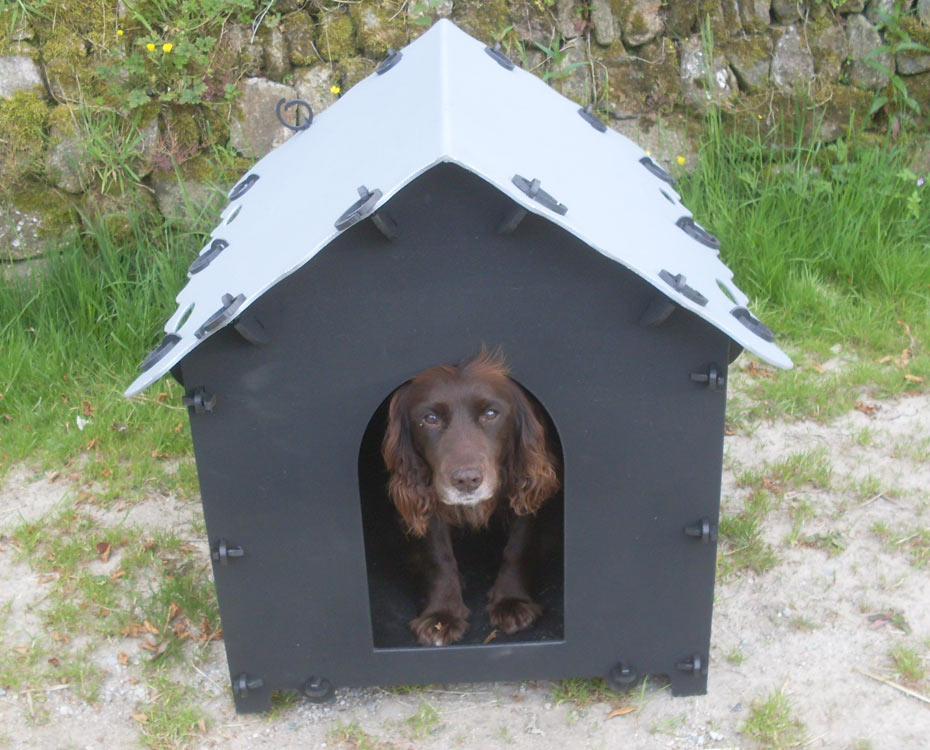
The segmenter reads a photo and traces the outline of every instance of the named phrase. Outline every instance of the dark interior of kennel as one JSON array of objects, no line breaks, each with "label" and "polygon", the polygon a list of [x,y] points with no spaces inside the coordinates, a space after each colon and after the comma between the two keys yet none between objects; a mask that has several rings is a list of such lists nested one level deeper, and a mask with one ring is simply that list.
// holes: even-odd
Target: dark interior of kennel
[{"label": "dark interior of kennel", "polygon": [[[714,367],[725,376],[731,342],[719,330],[681,308],[659,324],[643,325],[643,313],[666,299],[634,274],[545,219],[530,213],[509,235],[496,232],[515,207],[506,194],[454,164],[441,164],[427,171],[392,197],[383,208],[397,223],[398,238],[389,242],[369,219],[353,226],[255,302],[240,319],[204,341],[175,368],[190,396],[200,389],[216,402],[211,411],[189,409],[199,477],[237,711],[266,710],[272,689],[301,689],[310,678],[347,686],[667,673],[675,695],[705,692],[714,577],[725,393],[690,377]],[[400,645],[410,607],[387,627],[386,641],[373,628],[365,544],[363,498],[381,480],[359,468],[360,447],[373,417],[393,389],[429,365],[458,361],[484,344],[503,347],[515,378],[544,405],[558,431],[564,459],[564,541],[561,631],[475,645],[428,648]],[[617,206],[617,232],[623,233],[622,206]]]},{"label": "dark interior of kennel", "polygon": [[[381,440],[385,431],[390,396],[378,408],[365,432],[359,454],[359,489],[362,508],[372,633],[375,648],[413,647],[419,645],[407,624],[418,614],[422,591],[418,583],[421,579],[411,547],[414,542],[407,535],[385,490],[388,478],[380,453]],[[464,602],[471,611],[470,626],[461,644],[551,641],[561,641],[564,636],[563,603],[563,497],[561,492],[547,501],[536,515],[537,543],[539,548],[534,558],[533,596],[543,608],[543,614],[530,628],[510,636],[493,628],[485,611],[487,592],[494,582],[507,536],[502,517],[498,517],[484,530],[453,530],[453,544],[462,579]],[[551,450],[561,468],[562,456],[557,430],[543,407],[536,401],[538,414],[545,420]]]}]

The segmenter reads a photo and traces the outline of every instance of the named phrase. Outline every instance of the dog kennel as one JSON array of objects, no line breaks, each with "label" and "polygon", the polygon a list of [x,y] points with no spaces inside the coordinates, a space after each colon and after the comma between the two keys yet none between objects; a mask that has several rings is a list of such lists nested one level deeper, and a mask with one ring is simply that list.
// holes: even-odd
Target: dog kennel
[{"label": "dog kennel", "polygon": [[[236,710],[265,711],[274,689],[294,689],[323,700],[338,686],[605,676],[616,686],[646,674],[666,674],[676,696],[706,692],[715,563],[727,368],[743,347],[779,367],[791,367],[717,255],[718,241],[693,221],[666,173],[637,146],[446,20],[397,53],[293,138],[258,162],[233,189],[221,222],[192,266],[164,338],[126,394],[135,395],[170,371],[185,387]],[[503,349],[516,380],[542,405],[561,451],[563,492],[545,510],[558,541],[539,595],[547,612],[530,630],[511,636],[491,632],[480,601],[480,564],[465,587],[473,624],[463,643],[437,648],[419,647],[407,627],[417,605],[397,553],[402,536],[386,494],[379,450],[387,401],[394,389],[428,366],[458,362],[484,345]]]}]

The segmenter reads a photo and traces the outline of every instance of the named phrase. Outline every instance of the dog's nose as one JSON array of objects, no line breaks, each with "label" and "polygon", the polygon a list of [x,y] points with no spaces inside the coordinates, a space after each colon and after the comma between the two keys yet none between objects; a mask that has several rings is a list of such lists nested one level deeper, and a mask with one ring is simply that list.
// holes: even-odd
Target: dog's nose
[{"label": "dog's nose", "polygon": [[454,470],[451,475],[451,480],[454,487],[459,491],[468,493],[473,492],[478,489],[483,480],[483,475],[479,468],[471,467]]}]

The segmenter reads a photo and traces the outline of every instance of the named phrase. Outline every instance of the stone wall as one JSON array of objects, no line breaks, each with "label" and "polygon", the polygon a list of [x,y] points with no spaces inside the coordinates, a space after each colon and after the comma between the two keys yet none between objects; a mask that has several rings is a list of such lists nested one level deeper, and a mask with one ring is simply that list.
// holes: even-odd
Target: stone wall
[{"label": "stone wall", "polygon": [[803,111],[810,132],[826,141],[840,137],[851,121],[877,129],[925,128],[930,107],[930,0],[480,0],[363,0],[352,4],[312,0],[277,0],[268,8],[258,0],[229,0],[230,13],[198,24],[188,18],[188,33],[140,22],[145,0],[128,7],[119,0],[52,0],[41,15],[17,12],[18,3],[7,4],[0,18],[0,259],[23,259],[39,254],[49,237],[57,241],[84,221],[106,221],[113,232],[126,231],[129,212],[159,211],[166,219],[198,222],[197,213],[213,211],[227,188],[252,162],[292,135],[274,116],[280,98],[307,100],[317,114],[370,72],[389,49],[402,47],[440,17],[448,17],[485,43],[499,42],[510,57],[624,132],[666,162],[689,160],[705,108],[715,104],[733,126],[767,129],[780,117]]}]

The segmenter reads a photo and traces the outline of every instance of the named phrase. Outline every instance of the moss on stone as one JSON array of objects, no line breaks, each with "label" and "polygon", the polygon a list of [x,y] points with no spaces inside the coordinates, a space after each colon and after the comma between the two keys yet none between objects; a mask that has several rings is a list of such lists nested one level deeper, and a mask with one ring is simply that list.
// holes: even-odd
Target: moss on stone
[{"label": "moss on stone", "polygon": [[11,197],[11,204],[18,210],[41,217],[39,236],[43,238],[61,236],[65,234],[77,224],[78,217],[74,198],[65,194],[44,182],[36,179],[22,183]]},{"label": "moss on stone", "polygon": [[198,155],[186,161],[178,168],[183,180],[203,184],[217,183],[224,181],[223,176],[214,161],[203,155]]},{"label": "moss on stone", "polygon": [[41,169],[46,129],[49,117],[49,109],[46,103],[37,93],[29,91],[17,91],[10,98],[0,99],[0,170],[4,177],[0,186],[0,190],[9,190],[20,180],[30,174],[37,174]]},{"label": "moss on stone", "polygon": [[50,130],[56,133],[61,137],[70,137],[76,133],[75,115],[73,108],[65,104],[61,104],[53,107],[49,114],[47,124]]},{"label": "moss on stone", "polygon": [[[452,17],[456,24],[468,33],[483,42],[491,43],[502,34],[505,29],[512,24],[512,17],[520,17],[515,12],[513,16],[507,0],[458,0],[454,5]],[[520,7],[520,12],[527,12],[533,14],[539,14],[539,10],[535,9],[532,4],[515,0],[514,5]]]},{"label": "moss on stone", "polygon": [[95,96],[102,87],[98,69],[114,49],[121,43],[116,33],[120,21],[117,16],[117,3],[102,3],[97,0],[70,0],[54,4],[54,13],[35,15],[32,19],[50,89],[58,100],[73,100]]},{"label": "moss on stone", "polygon": [[342,10],[335,10],[324,14],[321,18],[317,32],[316,48],[326,61],[337,61],[356,54],[356,45],[355,24],[350,15]]},{"label": "moss on stone", "polygon": [[924,24],[916,16],[910,15],[901,20],[900,27],[911,41],[930,48],[930,26]]},{"label": "moss on stone", "polygon": [[832,140],[846,133],[851,127],[860,128],[873,99],[873,92],[861,90],[854,87],[841,85],[827,85],[815,93],[816,101],[826,103],[816,106],[812,124],[820,127],[819,136],[826,140]]},{"label": "moss on stone", "polygon": [[155,200],[150,191],[134,187],[126,191],[111,190],[105,193],[91,190],[84,194],[82,205],[82,219],[96,231],[102,226],[106,229],[111,238],[116,241],[127,240],[131,237],[137,223],[137,217],[155,215],[157,211]]},{"label": "moss on stone", "polygon": [[602,53],[593,52],[594,70],[606,70],[609,89],[608,94],[610,109],[621,116],[669,113],[678,97],[680,89],[679,63],[676,46],[670,38],[653,40],[639,48],[635,55],[629,55],[618,41]]},{"label": "moss on stone", "polygon": [[218,159],[203,153],[189,159],[178,166],[176,170],[157,170],[152,173],[152,181],[161,181],[176,182],[179,176],[183,182],[208,186],[212,185],[219,186],[225,189],[235,183],[241,175],[254,165],[254,160],[237,157]]},{"label": "moss on stone", "polygon": [[36,32],[44,47],[49,43],[54,44],[56,39],[63,36],[77,36],[86,42],[92,52],[101,52],[117,41],[116,31],[119,21],[117,14],[118,3],[102,3],[97,0],[68,0],[68,2],[58,2],[54,4],[54,12],[33,16],[33,22]]},{"label": "moss on stone", "polygon": [[281,24],[281,29],[287,43],[290,62],[296,66],[307,66],[315,63],[317,59],[313,46],[315,26],[311,18],[303,12],[298,12],[285,17]]},{"label": "moss on stone", "polygon": [[930,72],[926,72],[918,74],[907,76],[903,79],[906,84],[908,96],[915,100],[920,104],[921,110],[919,114],[913,112],[909,110],[909,114],[914,117],[919,129],[926,129],[930,123]]},{"label": "moss on stone", "polygon": [[751,92],[756,90],[767,82],[769,77],[769,68],[773,52],[773,46],[769,37],[765,35],[750,35],[725,40],[718,45],[718,50],[725,56],[736,76],[741,90]]},{"label": "moss on stone", "polygon": [[229,138],[233,104],[229,102],[222,102],[210,107],[200,109],[200,115],[203,119],[201,131],[201,142],[204,147],[225,144]]},{"label": "moss on stone", "polygon": [[382,2],[362,2],[350,6],[350,13],[355,23],[357,40],[362,53],[366,56],[375,59],[383,58],[389,49],[399,49],[407,44],[406,16],[402,13],[398,13],[395,7],[389,6]]},{"label": "moss on stone", "polygon": [[375,66],[374,62],[365,58],[357,57],[349,57],[339,61],[337,68],[340,83],[343,93],[373,72]]},{"label": "moss on stone", "polygon": [[679,0],[679,1],[667,3],[666,9],[667,14],[666,23],[667,32],[674,38],[686,38],[692,34],[696,24],[701,4],[699,0]]},{"label": "moss on stone", "polygon": [[638,40],[649,31],[645,18],[630,0],[612,0],[611,5],[613,13],[618,20],[624,41],[635,46],[639,46]]},{"label": "moss on stone", "polygon": [[171,152],[169,156],[177,163],[181,163],[187,160],[200,150],[202,143],[201,135],[202,119],[197,115],[203,111],[192,105],[171,105],[164,108],[161,114],[165,147]]},{"label": "moss on stone", "polygon": [[90,57],[83,38],[76,34],[59,31],[50,39],[42,44],[41,49],[45,72],[51,93],[58,99],[72,101],[96,93],[99,76],[98,70],[100,63],[97,59]]},{"label": "moss on stone", "polygon": [[731,28],[723,12],[720,0],[698,0],[697,27],[697,32],[702,33],[705,23],[709,23],[712,40],[715,44],[741,30],[737,12],[735,25]]},{"label": "moss on stone", "polygon": [[33,43],[25,41],[13,41],[6,44],[0,39],[0,56],[11,55],[17,55],[29,58],[38,63],[41,62],[41,54],[39,48]]},{"label": "moss on stone", "polygon": [[812,55],[816,75],[834,80],[838,77],[848,55],[848,43],[846,37],[845,30],[829,19],[824,21],[813,21],[805,27],[808,45]]}]

